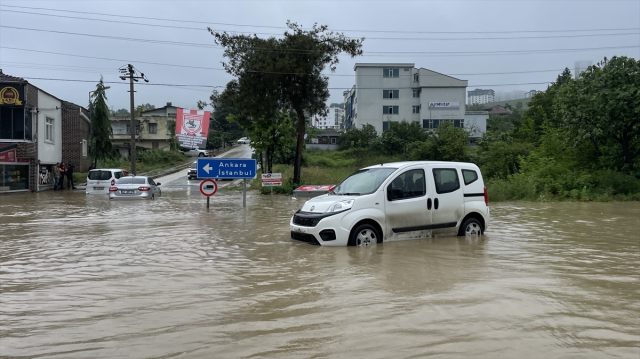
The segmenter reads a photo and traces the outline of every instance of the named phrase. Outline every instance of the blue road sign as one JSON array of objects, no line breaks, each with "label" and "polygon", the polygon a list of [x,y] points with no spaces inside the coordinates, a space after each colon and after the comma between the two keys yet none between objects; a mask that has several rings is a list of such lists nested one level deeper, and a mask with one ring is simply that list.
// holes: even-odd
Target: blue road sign
[{"label": "blue road sign", "polygon": [[242,159],[220,158],[197,158],[197,177],[201,179],[248,179],[256,177],[257,167],[257,161],[254,159]]}]

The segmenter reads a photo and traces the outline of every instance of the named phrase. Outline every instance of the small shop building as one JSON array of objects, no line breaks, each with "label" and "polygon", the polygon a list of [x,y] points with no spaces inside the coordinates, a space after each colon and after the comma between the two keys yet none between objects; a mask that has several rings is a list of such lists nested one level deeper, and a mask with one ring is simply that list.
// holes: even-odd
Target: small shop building
[{"label": "small shop building", "polygon": [[[76,171],[81,171],[83,163],[79,160],[83,159],[88,166],[88,151],[82,152],[87,147],[89,120],[86,116],[86,111],[78,106],[64,101],[38,88],[22,78],[6,75],[0,69],[0,193],[27,192],[36,192],[54,188],[53,166],[59,161],[74,165]],[[77,133],[72,139],[78,144],[71,144],[72,138],[67,136],[75,131],[70,119],[71,115],[78,117],[84,122],[81,133]],[[65,136],[69,142],[65,159],[63,140]],[[62,126],[66,116],[70,126]],[[78,152],[78,158],[73,157]]]}]

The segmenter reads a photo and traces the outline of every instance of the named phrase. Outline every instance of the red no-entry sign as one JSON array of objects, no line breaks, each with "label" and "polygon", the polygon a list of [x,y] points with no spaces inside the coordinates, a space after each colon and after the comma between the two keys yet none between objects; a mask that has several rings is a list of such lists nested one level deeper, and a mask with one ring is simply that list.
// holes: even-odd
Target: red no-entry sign
[{"label": "red no-entry sign", "polygon": [[200,192],[205,196],[209,197],[214,195],[217,191],[217,184],[214,180],[210,179],[206,179],[201,182],[200,187]]}]

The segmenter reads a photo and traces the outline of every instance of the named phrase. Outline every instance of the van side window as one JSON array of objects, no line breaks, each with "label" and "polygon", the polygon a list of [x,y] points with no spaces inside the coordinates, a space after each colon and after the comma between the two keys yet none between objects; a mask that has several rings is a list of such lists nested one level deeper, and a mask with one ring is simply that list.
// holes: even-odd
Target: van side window
[{"label": "van side window", "polygon": [[420,169],[410,170],[401,174],[392,181],[387,188],[387,198],[391,201],[420,197],[426,195],[425,175],[424,170]]},{"label": "van side window", "polygon": [[436,188],[436,192],[439,194],[447,193],[456,191],[460,188],[460,184],[457,171],[456,169],[433,169],[434,179]]},{"label": "van side window", "polygon": [[115,175],[114,175],[116,179],[118,179],[124,176],[122,172],[115,172]]},{"label": "van side window", "polygon": [[462,173],[464,180],[465,185],[468,185],[474,182],[478,179],[478,175],[477,175],[476,171],[471,170],[467,170],[463,169],[462,172]]}]

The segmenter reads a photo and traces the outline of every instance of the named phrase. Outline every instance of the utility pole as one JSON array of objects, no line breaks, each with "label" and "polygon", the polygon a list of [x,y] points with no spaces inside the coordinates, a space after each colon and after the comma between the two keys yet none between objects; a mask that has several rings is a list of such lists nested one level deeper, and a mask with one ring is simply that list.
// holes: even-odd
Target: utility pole
[{"label": "utility pole", "polygon": [[119,70],[122,75],[119,77],[123,80],[130,79],[130,113],[131,119],[130,128],[131,140],[130,149],[131,169],[131,173],[136,174],[136,150],[135,139],[136,131],[135,116],[134,112],[135,108],[134,103],[134,81],[137,82],[142,78],[145,82],[149,82],[145,75],[137,70],[130,63],[126,66],[122,66]]}]

